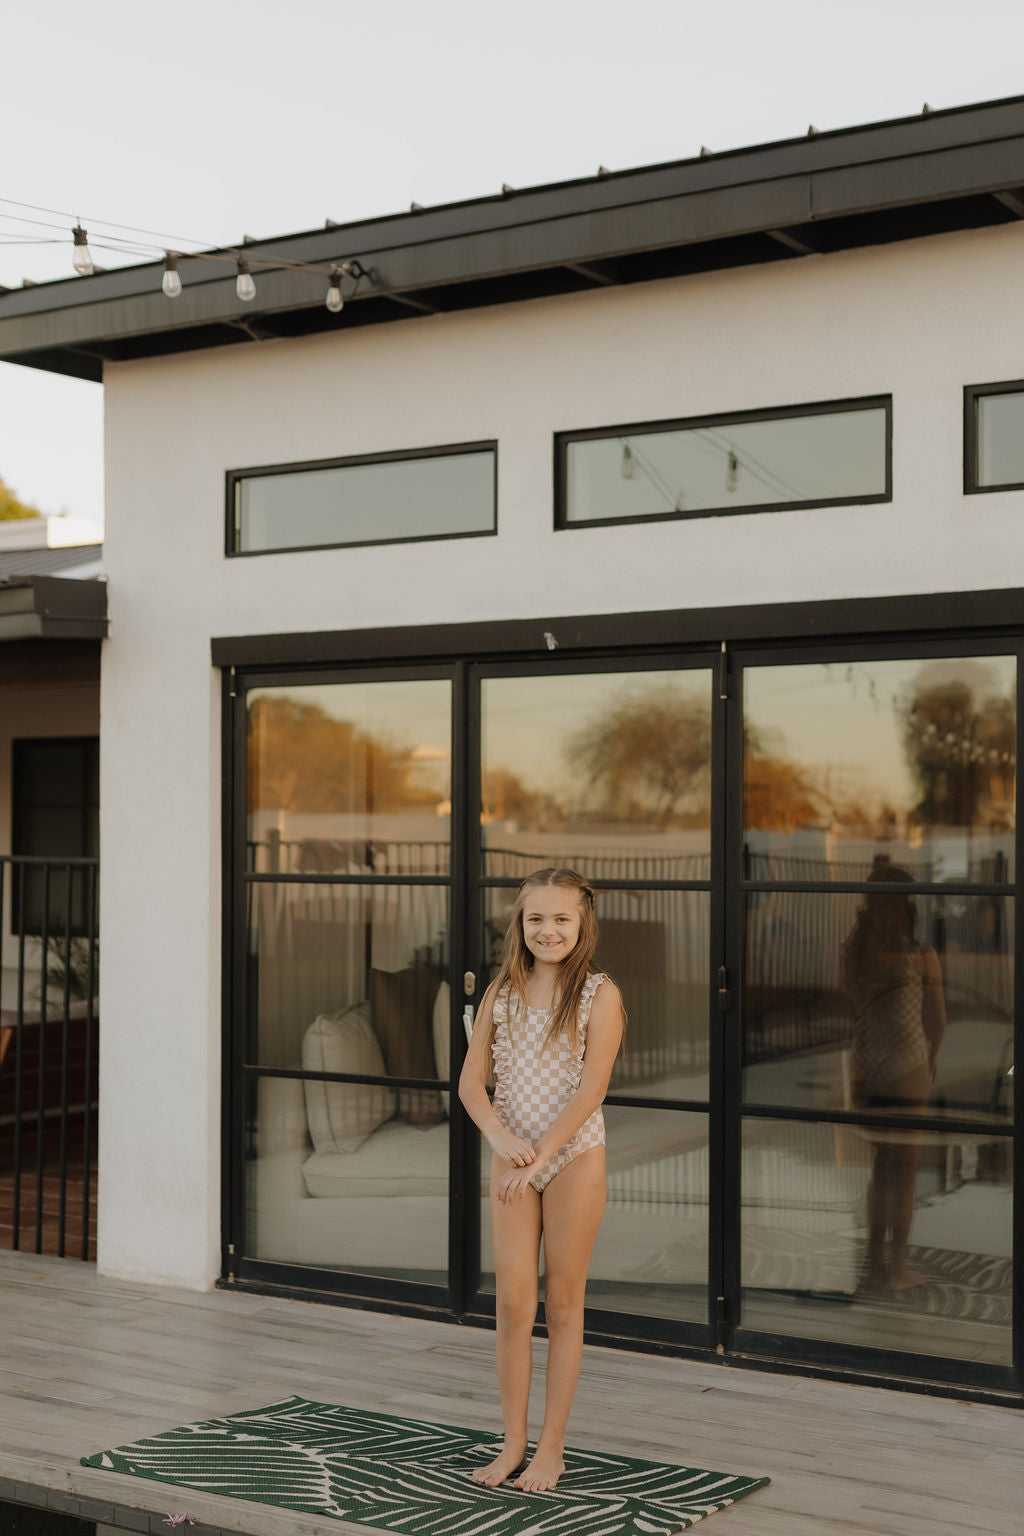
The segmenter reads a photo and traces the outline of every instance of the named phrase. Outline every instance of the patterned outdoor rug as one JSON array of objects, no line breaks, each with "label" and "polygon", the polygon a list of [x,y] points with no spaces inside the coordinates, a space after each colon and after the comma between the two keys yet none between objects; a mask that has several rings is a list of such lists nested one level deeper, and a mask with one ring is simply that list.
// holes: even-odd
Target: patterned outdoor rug
[{"label": "patterned outdoor rug", "polygon": [[614,1536],[672,1536],[771,1481],[765,1477],[748,1477],[576,1450],[565,1452],[567,1470],[554,1491],[527,1495],[508,1483],[496,1490],[473,1484],[470,1473],[494,1453],[494,1435],[470,1429],[366,1412],[294,1396],[268,1406],[180,1427],[130,1445],[82,1458],[82,1464],[297,1511],[418,1536]]}]

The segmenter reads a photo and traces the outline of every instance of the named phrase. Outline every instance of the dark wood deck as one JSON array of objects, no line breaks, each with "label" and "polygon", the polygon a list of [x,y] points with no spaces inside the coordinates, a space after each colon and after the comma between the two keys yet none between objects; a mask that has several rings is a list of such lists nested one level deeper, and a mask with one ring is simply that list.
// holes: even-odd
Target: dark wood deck
[{"label": "dark wood deck", "polygon": [[[166,1514],[185,1511],[203,1526],[255,1536],[321,1536],[365,1529],[80,1467],[78,1458],[188,1421],[238,1411],[295,1393],[369,1409],[498,1429],[490,1332],[348,1309],[223,1292],[194,1293],[108,1279],[82,1262],[0,1252],[4,1331],[0,1352],[0,1500],[41,1503],[111,1525],[167,1536]],[[1021,1536],[1024,1498],[1024,1411],[597,1348],[588,1350],[570,1436],[572,1443],[774,1478],[773,1485],[712,1519],[721,1536]]]}]

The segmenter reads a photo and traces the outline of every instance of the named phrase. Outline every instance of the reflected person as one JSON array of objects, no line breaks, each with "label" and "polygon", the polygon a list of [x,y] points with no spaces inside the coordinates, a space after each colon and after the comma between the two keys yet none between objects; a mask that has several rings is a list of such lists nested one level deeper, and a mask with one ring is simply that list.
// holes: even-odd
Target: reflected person
[{"label": "reflected person", "polygon": [[[853,1048],[853,1100],[858,1109],[905,1114],[926,1112],[946,1021],[941,970],[935,950],[917,939],[917,905],[907,892],[882,890],[867,895],[842,950],[842,981],[855,1021]],[[914,1208],[918,1148],[916,1133],[894,1129],[886,1140],[874,1131],[875,1154],[867,1196],[868,1255],[865,1282],[869,1288],[902,1291],[922,1283],[925,1277],[907,1267],[907,1253]],[[886,863],[875,866],[868,881],[880,884],[909,883],[913,876],[903,867]]]}]

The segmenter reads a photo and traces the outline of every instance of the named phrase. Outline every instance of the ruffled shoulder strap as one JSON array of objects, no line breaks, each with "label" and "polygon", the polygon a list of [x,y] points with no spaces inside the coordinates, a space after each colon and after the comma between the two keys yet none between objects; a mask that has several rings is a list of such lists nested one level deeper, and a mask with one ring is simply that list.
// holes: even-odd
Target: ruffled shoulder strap
[{"label": "ruffled shoulder strap", "polygon": [[601,984],[608,979],[605,973],[595,972],[587,976],[581,995],[577,1014],[578,1024],[581,1031],[585,1031],[589,1021],[593,1000],[596,993]]},{"label": "ruffled shoulder strap", "polygon": [[495,994],[492,1005],[492,1015],[495,1025],[507,1024],[509,1020],[510,989],[507,985]]}]

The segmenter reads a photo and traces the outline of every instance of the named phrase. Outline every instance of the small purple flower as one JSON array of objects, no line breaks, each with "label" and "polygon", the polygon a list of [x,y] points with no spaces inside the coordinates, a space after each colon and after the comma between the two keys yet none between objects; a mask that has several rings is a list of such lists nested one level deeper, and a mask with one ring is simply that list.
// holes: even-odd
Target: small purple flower
[{"label": "small purple flower", "polygon": [[164,1519],[162,1523],[166,1524],[171,1527],[179,1527],[186,1524],[193,1525],[196,1523],[187,1513],[168,1514]]}]

